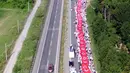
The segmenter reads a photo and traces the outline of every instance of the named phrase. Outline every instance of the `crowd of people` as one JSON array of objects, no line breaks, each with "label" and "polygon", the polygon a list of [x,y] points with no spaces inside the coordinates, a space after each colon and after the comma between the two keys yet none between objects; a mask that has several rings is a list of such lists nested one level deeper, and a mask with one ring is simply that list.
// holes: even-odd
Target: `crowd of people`
[{"label": "crowd of people", "polygon": [[[91,43],[89,35],[88,26],[86,20],[87,22],[86,15],[86,7],[87,1],[85,0],[81,0],[81,7],[80,11],[81,9],[80,13],[82,18],[82,22],[83,34],[84,32],[83,37],[84,35],[83,39],[85,39],[86,46],[86,50],[88,59],[88,64],[89,62],[88,67],[89,68],[91,73],[97,73],[94,66],[93,58],[92,54],[92,50],[90,46]],[[76,29],[74,33],[76,37],[77,41],[78,47],[76,51],[77,54],[76,54],[78,58],[79,66],[80,70],[79,73],[83,73],[82,70],[82,64],[81,66],[82,62],[81,60],[82,58],[80,54],[80,38],[79,40],[78,35],[79,33],[77,29]],[[74,24],[75,24],[75,28],[79,27],[78,26],[77,10],[77,4],[74,9],[75,9],[76,17]]]}]

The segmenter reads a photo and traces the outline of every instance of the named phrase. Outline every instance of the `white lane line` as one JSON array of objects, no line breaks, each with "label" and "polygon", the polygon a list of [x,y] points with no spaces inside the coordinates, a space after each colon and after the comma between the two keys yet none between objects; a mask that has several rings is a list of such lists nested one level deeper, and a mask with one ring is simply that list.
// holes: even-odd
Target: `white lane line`
[{"label": "white lane line", "polygon": [[54,21],[54,25],[55,23],[55,22],[57,14],[59,2],[59,0],[58,0],[56,8],[56,11]]},{"label": "white lane line", "polygon": [[56,16],[58,15],[55,15],[54,20],[54,26],[56,22]]},{"label": "white lane line", "polygon": [[49,50],[49,55],[48,53],[49,57],[51,53],[51,50]]},{"label": "white lane line", "polygon": [[47,61],[47,65],[46,65],[48,69],[49,61],[48,59]]},{"label": "white lane line", "polygon": [[54,31],[59,30],[59,28],[55,28]]},{"label": "white lane line", "polygon": [[49,60],[49,56],[51,55],[51,50],[52,46],[51,48],[52,44],[52,40],[50,43],[50,48],[49,46],[50,49],[48,55],[49,55],[48,58]]},{"label": "white lane line", "polygon": [[51,29],[47,29],[50,30],[55,31],[60,29],[58,28],[55,28]]},{"label": "white lane line", "polygon": [[51,40],[50,45],[52,45],[52,41]]},{"label": "white lane line", "polygon": [[[57,9],[56,9],[56,15],[57,15]],[[57,7],[58,8],[58,7]]]},{"label": "white lane line", "polygon": [[49,57],[51,53],[51,52],[49,49]]},{"label": "white lane line", "polygon": [[57,6],[56,10],[56,14],[57,14],[58,6]]},{"label": "white lane line", "polygon": [[57,16],[56,14],[54,19],[56,19],[56,15]]},{"label": "white lane line", "polygon": [[[52,33],[51,41],[53,39],[54,35],[54,33]],[[51,31],[54,31],[54,27],[53,30]]]},{"label": "white lane line", "polygon": [[[56,20],[54,20],[54,25],[56,22]],[[55,17],[56,19],[56,16]]]}]

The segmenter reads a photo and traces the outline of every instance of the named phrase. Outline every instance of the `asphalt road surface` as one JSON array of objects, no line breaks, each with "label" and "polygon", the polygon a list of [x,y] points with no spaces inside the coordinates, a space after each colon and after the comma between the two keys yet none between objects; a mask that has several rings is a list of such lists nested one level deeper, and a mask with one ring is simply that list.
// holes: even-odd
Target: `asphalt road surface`
[{"label": "asphalt road surface", "polygon": [[[56,63],[55,65],[56,61],[56,54],[60,52],[57,52],[58,45],[58,41],[59,31],[61,31],[59,26],[60,26],[61,11],[62,9],[61,10],[62,6],[62,1],[64,0],[51,0],[53,3],[53,5],[49,8],[52,9],[50,16],[50,19],[47,20],[49,20],[48,23],[48,30],[46,26],[44,27],[46,30],[46,32],[43,32],[47,34],[45,36],[47,37],[42,37],[41,38],[42,41],[42,39],[43,38],[45,39],[45,43],[41,41],[39,45],[40,48],[38,49],[41,49],[42,52],[41,53],[43,55],[37,55],[36,59],[39,59],[35,61],[37,62],[35,65],[34,63],[34,68],[32,69],[34,69],[32,73],[48,73],[48,66],[49,64],[53,64],[55,67]],[[39,53],[41,52],[39,51],[37,52]],[[39,61],[41,63],[38,63]],[[41,58],[38,58],[39,57]],[[38,66],[35,66],[36,65]],[[37,68],[39,69],[36,69]]]},{"label": "asphalt road surface", "polygon": [[47,35],[46,39],[43,52],[41,61],[39,71],[38,73],[48,73],[48,64],[51,64],[55,65],[56,55],[57,51],[56,53],[57,49],[58,36],[59,30],[59,26],[60,20],[59,22],[60,18],[61,6],[62,0],[54,0],[54,3],[52,12],[50,21],[49,26],[47,33],[46,37]]},{"label": "asphalt road surface", "polygon": [[[71,10],[72,8],[71,15],[71,42],[74,48],[77,49],[78,45],[77,47],[77,41],[75,37],[74,33],[76,29],[75,26],[77,24],[72,23],[75,21],[76,14],[74,8],[75,5],[77,0],[71,0]],[[74,65],[76,69],[77,73],[79,71],[78,58],[79,57],[75,57],[74,60]]]}]

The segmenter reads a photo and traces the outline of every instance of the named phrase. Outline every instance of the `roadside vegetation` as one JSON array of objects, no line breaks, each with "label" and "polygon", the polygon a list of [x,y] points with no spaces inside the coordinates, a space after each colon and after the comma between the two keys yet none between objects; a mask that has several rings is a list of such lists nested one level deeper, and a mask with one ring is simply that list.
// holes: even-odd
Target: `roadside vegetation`
[{"label": "roadside vegetation", "polygon": [[47,11],[47,6],[49,1],[47,0],[42,0],[42,2],[39,8],[38,7],[38,11],[37,11],[32,23],[27,36],[26,40],[24,42],[23,47],[20,53],[17,61],[15,66],[13,70],[13,73],[30,73],[30,70],[32,65],[33,59],[35,55],[37,48],[37,44],[40,37],[40,34],[43,28],[43,26],[45,19]]},{"label": "roadside vegetation", "polygon": [[[13,48],[15,42],[22,29],[24,25],[25,20],[28,15],[29,11],[28,13],[27,6],[24,6],[24,8],[18,7],[14,7],[10,5],[11,6],[8,6],[8,2],[11,1],[12,1],[11,3],[17,2],[13,0],[7,0],[9,1],[5,0],[1,0],[0,3],[0,73],[2,73],[4,69],[5,65],[6,64],[8,60],[11,55],[11,52]],[[31,3],[30,2],[29,8],[30,6],[30,11],[32,7]],[[7,53],[7,57],[6,59],[6,55]]]},{"label": "roadside vegetation", "polygon": [[119,0],[91,0],[91,5],[88,7],[87,12],[87,16],[88,22],[90,29],[89,29],[90,31],[92,43],[94,57],[96,68],[98,72],[99,73],[129,73],[130,71],[130,35],[129,37],[130,31],[130,1],[128,0],[123,0],[125,1]]},{"label": "roadside vegetation", "polygon": [[59,68],[59,73],[64,73],[64,67],[63,69],[64,63],[63,64],[64,57],[64,53],[65,43],[66,39],[65,41],[66,35],[66,31],[67,27],[66,29],[67,23],[67,15],[66,17],[67,13],[67,0],[64,0],[64,5],[63,9],[64,7],[63,11],[64,9],[63,14],[62,27],[62,33],[61,42],[60,55]]},{"label": "roadside vegetation", "polygon": [[10,8],[14,9],[15,8],[22,9],[26,9],[28,6],[29,4],[32,8],[32,6],[35,1],[33,0],[0,0],[0,8]]}]

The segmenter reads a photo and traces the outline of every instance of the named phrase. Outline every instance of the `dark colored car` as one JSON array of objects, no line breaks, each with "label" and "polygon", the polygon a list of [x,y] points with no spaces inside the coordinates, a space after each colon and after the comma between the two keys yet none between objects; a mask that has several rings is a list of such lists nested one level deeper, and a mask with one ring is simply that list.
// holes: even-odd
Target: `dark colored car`
[{"label": "dark colored car", "polygon": [[51,73],[54,71],[54,65],[53,64],[49,64],[48,68],[48,72]]},{"label": "dark colored car", "polygon": [[74,66],[74,62],[73,61],[69,61],[69,66],[73,66],[72,67]]}]

